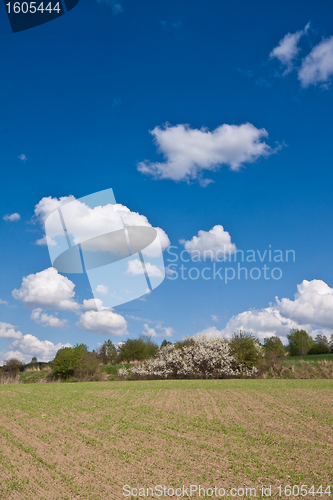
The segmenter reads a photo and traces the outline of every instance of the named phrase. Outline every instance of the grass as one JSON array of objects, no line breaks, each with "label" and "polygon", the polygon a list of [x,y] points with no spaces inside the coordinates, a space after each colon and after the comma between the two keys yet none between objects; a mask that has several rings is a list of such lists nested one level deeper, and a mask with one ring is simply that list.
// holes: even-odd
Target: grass
[{"label": "grass", "polygon": [[117,364],[113,365],[109,364],[111,365],[103,365],[101,366],[101,370],[105,372],[106,374],[111,375],[115,378],[116,376],[117,378],[117,373],[119,368],[130,368],[131,366],[131,364]]},{"label": "grass", "polygon": [[29,383],[36,383],[45,381],[46,377],[50,374],[50,370],[42,370],[38,371],[25,371],[20,373],[20,378],[21,380],[24,384]]},{"label": "grass", "polygon": [[229,491],[233,487],[257,487],[256,498],[261,498],[260,487],[272,485],[272,498],[279,498],[276,487],[303,484],[327,487],[332,477],[333,380],[275,380],[201,380],[106,382],[4,385],[0,387],[0,499],[10,499],[122,499],[122,485],[147,488],[162,485],[173,487],[200,485],[206,488],[216,485]]},{"label": "grass", "polygon": [[284,359],[283,364],[286,366],[293,364],[295,365],[300,363],[302,361],[308,362],[312,364],[316,364],[317,365],[319,361],[333,361],[333,353],[329,353],[331,354],[324,354],[310,355],[300,356],[288,357]]}]

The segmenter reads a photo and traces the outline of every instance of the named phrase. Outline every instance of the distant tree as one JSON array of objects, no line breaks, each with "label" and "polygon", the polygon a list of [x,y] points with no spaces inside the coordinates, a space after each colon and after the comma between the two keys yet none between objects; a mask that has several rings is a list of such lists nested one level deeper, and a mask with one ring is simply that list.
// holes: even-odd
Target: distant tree
[{"label": "distant tree", "polygon": [[307,354],[314,345],[314,341],[312,338],[305,330],[291,329],[289,335],[287,335],[288,341],[289,341],[288,350],[291,356],[302,356]]},{"label": "distant tree", "polygon": [[282,357],[285,355],[285,350],[283,346],[283,344],[280,338],[276,336],[272,336],[272,337],[264,339],[264,352],[269,355],[271,356]]},{"label": "distant tree", "polygon": [[107,351],[108,362],[112,364],[113,364],[116,362],[117,354],[117,350],[115,346],[111,340],[109,339],[103,344],[105,344]]},{"label": "distant tree", "polygon": [[5,361],[4,366],[3,365],[4,372],[8,373],[9,376],[13,376],[17,375],[23,365],[23,363],[17,359],[16,358],[12,358],[10,359]]},{"label": "distant tree", "polygon": [[160,347],[163,347],[167,345],[171,345],[171,342],[164,339],[161,344]]},{"label": "distant tree", "polygon": [[257,365],[262,356],[261,347],[257,339],[251,334],[247,333],[243,331],[240,331],[234,334],[229,342],[231,350],[231,353],[235,358],[238,363],[243,365],[250,369],[251,369]]},{"label": "distant tree", "polygon": [[73,375],[75,379],[79,381],[89,379],[98,379],[97,374],[101,373],[100,372],[99,367],[99,363],[98,358],[96,352],[83,351],[82,356],[78,365],[74,369]]},{"label": "distant tree", "polygon": [[107,365],[108,363],[107,349],[105,343],[100,346],[99,347],[97,351],[97,355],[99,360],[104,364],[102,365]]},{"label": "distant tree", "polygon": [[309,350],[308,354],[326,354],[330,352],[330,344],[326,336],[321,334],[318,334],[315,339],[313,347]]},{"label": "distant tree", "polygon": [[145,344],[146,348],[146,353],[147,359],[155,356],[159,348],[159,347],[156,342],[154,342],[150,336],[146,335],[142,335],[138,338]]},{"label": "distant tree", "polygon": [[93,354],[88,352],[88,347],[84,344],[77,344],[73,347],[66,347],[59,350],[58,351],[52,363],[53,372],[55,376],[59,376],[63,378],[74,377],[75,371],[79,370],[83,362],[86,364],[88,358],[91,359],[96,357]]},{"label": "distant tree", "polygon": [[119,361],[125,361],[142,360],[146,359],[146,347],[143,341],[139,339],[128,339],[120,346],[119,353]]},{"label": "distant tree", "polygon": [[33,356],[35,357],[32,357],[30,364],[37,364],[38,363],[37,358],[38,357]]},{"label": "distant tree", "polygon": [[128,339],[125,343],[120,346],[119,353],[119,361],[130,361],[139,360],[139,361],[151,358],[151,357],[155,356],[158,350],[158,345],[152,341],[150,337],[142,335],[139,339]]},{"label": "distant tree", "polygon": [[117,352],[116,348],[112,342],[111,340],[108,340],[102,344],[98,349],[97,355],[104,365],[111,363],[111,364],[115,363],[117,356]]}]

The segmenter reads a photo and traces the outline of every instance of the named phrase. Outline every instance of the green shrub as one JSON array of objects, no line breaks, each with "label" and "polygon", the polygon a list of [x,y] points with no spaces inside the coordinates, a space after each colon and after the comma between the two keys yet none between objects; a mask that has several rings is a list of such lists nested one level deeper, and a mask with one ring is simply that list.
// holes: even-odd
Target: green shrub
[{"label": "green shrub", "polygon": [[158,350],[158,345],[152,341],[150,337],[146,336],[142,336],[138,339],[129,339],[120,347],[118,359],[119,362],[126,361],[130,362],[136,360],[142,361],[150,358],[155,356]]},{"label": "green shrub", "polygon": [[292,329],[291,328],[290,333],[287,337],[289,342],[288,349],[290,356],[302,356],[308,354],[311,348],[314,347],[315,343],[311,336],[304,330]]},{"label": "green shrub", "polygon": [[285,350],[283,346],[283,344],[280,338],[275,336],[272,336],[272,337],[264,339],[264,351],[266,356],[271,357],[281,357],[285,356]]},{"label": "green shrub", "polygon": [[240,331],[234,334],[229,342],[232,354],[238,363],[243,365],[250,369],[257,366],[259,362],[262,357],[262,351],[258,341],[253,335],[242,331]]},{"label": "green shrub", "polygon": [[326,336],[319,334],[318,334],[315,339],[313,347],[309,350],[307,354],[317,354],[315,355],[322,354],[328,354],[330,351],[330,344]]},{"label": "green shrub", "polygon": [[54,376],[60,377],[65,379],[73,376],[76,380],[94,379],[98,378],[99,368],[96,354],[89,352],[87,346],[84,344],[77,344],[72,348],[66,347],[59,350],[56,355],[52,363],[52,371]]},{"label": "green shrub", "polygon": [[21,369],[23,370],[23,368],[24,364],[20,361],[15,358],[11,358],[11,359],[5,361],[4,363],[3,370],[8,376],[12,377],[16,376]]}]

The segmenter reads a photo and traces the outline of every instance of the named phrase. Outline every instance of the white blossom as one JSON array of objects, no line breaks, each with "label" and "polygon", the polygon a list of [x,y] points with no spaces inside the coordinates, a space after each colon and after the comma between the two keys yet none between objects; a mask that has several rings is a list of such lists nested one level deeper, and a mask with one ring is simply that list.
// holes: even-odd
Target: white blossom
[{"label": "white blossom", "polygon": [[257,371],[256,367],[249,369],[245,366],[237,363],[235,359],[230,353],[230,346],[228,340],[221,338],[210,338],[205,335],[194,337],[186,337],[181,345],[170,344],[160,348],[156,356],[130,369],[129,374],[144,378],[202,378],[206,379],[211,378],[221,378],[252,377]]}]

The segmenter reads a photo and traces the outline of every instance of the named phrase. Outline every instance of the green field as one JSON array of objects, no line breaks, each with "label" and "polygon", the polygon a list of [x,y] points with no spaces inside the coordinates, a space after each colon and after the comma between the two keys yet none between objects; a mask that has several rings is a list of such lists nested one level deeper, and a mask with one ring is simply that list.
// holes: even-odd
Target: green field
[{"label": "green field", "polygon": [[[314,485],[316,491],[321,484],[325,489],[332,479],[333,453],[333,380],[234,380],[187,381],[108,382],[0,385],[0,499],[113,499],[132,498],[122,494],[123,485],[148,488],[160,485],[174,488],[192,485],[225,488],[227,494],[231,488],[256,488],[256,496],[248,494],[246,498],[261,498],[261,487],[272,485],[272,498],[277,498],[276,489],[279,485]],[[304,498],[330,498],[326,495],[311,494]],[[244,499],[245,495],[231,497]],[[191,498],[200,498],[194,493]]]},{"label": "green field", "polygon": [[329,353],[331,354],[324,354],[310,355],[300,356],[288,357],[284,359],[283,364],[285,365],[298,364],[302,361],[304,361],[309,362],[314,364],[318,364],[319,361],[333,361],[333,353]]}]

